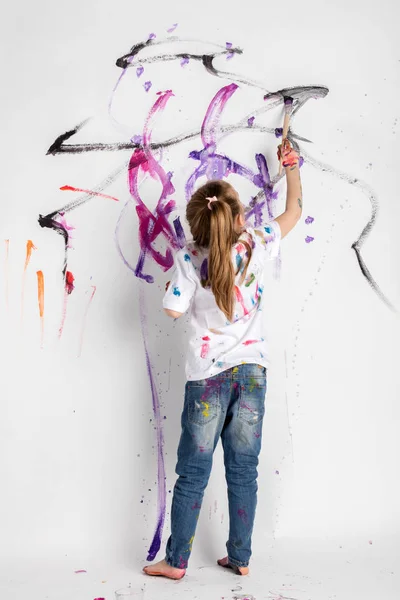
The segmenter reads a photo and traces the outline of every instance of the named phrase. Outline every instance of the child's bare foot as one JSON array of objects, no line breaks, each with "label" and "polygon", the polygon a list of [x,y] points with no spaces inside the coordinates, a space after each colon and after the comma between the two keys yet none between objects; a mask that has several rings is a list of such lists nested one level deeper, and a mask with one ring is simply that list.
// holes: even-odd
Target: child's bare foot
[{"label": "child's bare foot", "polygon": [[227,568],[232,569],[235,573],[236,574],[244,576],[249,574],[249,568],[247,567],[239,567],[230,563],[229,562],[228,558],[227,556],[222,559],[220,559],[217,561],[219,565],[225,568]]},{"label": "child's bare foot", "polygon": [[152,565],[144,566],[143,570],[147,575],[160,576],[166,577],[171,579],[178,580],[184,577],[186,570],[172,567],[164,560]]}]

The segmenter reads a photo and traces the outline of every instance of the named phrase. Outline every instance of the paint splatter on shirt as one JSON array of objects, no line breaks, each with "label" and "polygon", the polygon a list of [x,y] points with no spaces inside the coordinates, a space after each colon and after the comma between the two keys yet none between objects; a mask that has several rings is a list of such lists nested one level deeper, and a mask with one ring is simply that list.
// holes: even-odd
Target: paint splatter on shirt
[{"label": "paint splatter on shirt", "polygon": [[[235,271],[235,300],[233,321],[229,322],[217,305],[212,291],[204,285],[208,276],[208,250],[197,246],[191,241],[175,254],[175,268],[171,277],[171,282],[164,296],[163,303],[164,308],[183,313],[190,310],[190,329],[185,371],[188,380],[206,379],[236,365],[250,363],[257,363],[268,368],[269,364],[267,342],[264,329],[265,325],[262,311],[264,291],[263,278],[267,265],[267,261],[277,257],[279,253],[281,232],[277,221],[272,221],[265,225],[255,229],[248,226],[232,249],[232,261]],[[253,249],[249,260],[247,245],[242,242],[246,243]],[[243,280],[243,272],[246,267],[246,272]]]}]

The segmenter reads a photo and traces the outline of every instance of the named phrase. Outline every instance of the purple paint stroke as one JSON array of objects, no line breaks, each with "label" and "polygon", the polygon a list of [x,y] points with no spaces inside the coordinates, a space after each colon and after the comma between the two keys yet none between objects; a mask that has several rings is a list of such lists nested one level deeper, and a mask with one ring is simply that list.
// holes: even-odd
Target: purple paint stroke
[{"label": "purple paint stroke", "polygon": [[208,279],[208,262],[206,257],[201,264],[200,273],[200,277],[202,281],[207,281]]},{"label": "purple paint stroke", "polygon": [[189,64],[189,58],[188,56],[184,56],[181,60],[180,62],[180,66],[183,67],[188,64]]},{"label": "purple paint stroke", "polygon": [[136,74],[138,78],[142,75],[144,71],[144,67],[142,66],[138,66],[136,70]]},{"label": "purple paint stroke", "polygon": [[305,223],[308,224],[310,224],[314,222],[314,218],[310,216],[307,216],[306,220],[305,218]]},{"label": "purple paint stroke", "polygon": [[226,60],[229,60],[233,58],[235,54],[233,51],[232,52],[228,52],[226,56]]},{"label": "purple paint stroke", "polygon": [[314,237],[310,236],[308,236],[305,238],[305,242],[307,243],[311,243],[310,242],[314,241]]},{"label": "purple paint stroke", "polygon": [[134,142],[133,143],[138,145],[142,144],[142,136],[138,134],[136,134],[130,139]]},{"label": "purple paint stroke", "polygon": [[156,34],[152,33],[150,33],[148,37],[148,40],[152,40],[156,38]]},{"label": "purple paint stroke", "polygon": [[158,488],[157,503],[157,522],[154,535],[148,553],[147,560],[150,561],[154,560],[160,548],[165,518],[166,506],[166,481],[163,449],[164,441],[160,408],[160,401],[157,393],[157,389],[148,350],[147,341],[148,337],[146,313],[145,312],[144,286],[140,286],[140,298],[139,303],[142,334],[148,375],[151,389],[154,419],[157,438],[157,484]]},{"label": "purple paint stroke", "polygon": [[[143,273],[144,262],[148,254],[165,272],[173,266],[173,258],[171,248],[176,250],[180,248],[178,240],[172,225],[168,220],[168,216],[175,208],[175,201],[169,197],[174,193],[175,189],[171,181],[173,173],[164,171],[162,166],[155,158],[150,148],[152,132],[155,118],[164,110],[167,103],[173,95],[171,90],[159,94],[156,101],[150,110],[143,129],[143,148],[137,148],[131,156],[128,169],[128,181],[130,193],[136,204],[136,210],[139,220],[139,237],[140,253],[135,271],[135,275],[151,284],[154,280],[153,276]],[[155,180],[161,182],[162,190],[153,215],[143,201],[139,192],[139,182],[141,173],[147,173]],[[159,235],[164,236],[168,244],[165,255],[163,255],[154,248],[153,244]]]},{"label": "purple paint stroke", "polygon": [[146,81],[143,86],[146,92],[147,92],[151,89],[152,85],[152,82],[150,81]]},{"label": "purple paint stroke", "polygon": [[247,123],[250,128],[251,127],[253,126],[255,119],[255,117],[253,116],[251,117],[247,120]]},{"label": "purple paint stroke", "polygon": [[185,247],[186,243],[186,239],[185,234],[183,228],[181,224],[180,217],[177,217],[173,222],[174,230],[175,228],[176,238],[177,240],[180,248],[181,248]]},{"label": "purple paint stroke", "polygon": [[232,42],[226,42],[226,47],[227,49],[231,49],[232,47]]},{"label": "purple paint stroke", "polygon": [[169,28],[167,30],[168,33],[172,33],[177,28],[178,24],[179,23],[176,23],[174,24]]},{"label": "purple paint stroke", "polygon": [[198,179],[205,176],[208,180],[213,179],[222,179],[234,173],[250,181],[261,190],[253,200],[250,208],[246,212],[246,221],[250,226],[250,219],[254,219],[254,227],[260,226],[264,220],[263,212],[266,206],[268,213],[268,220],[273,219],[273,204],[279,195],[273,189],[265,157],[258,153],[255,158],[259,173],[255,173],[250,169],[216,152],[217,141],[220,131],[220,122],[222,113],[228,101],[238,88],[237,84],[231,84],[220,89],[215,95],[208,107],[202,124],[201,135],[204,146],[202,150],[190,152],[189,157],[200,162],[188,179],[185,186],[185,193],[187,201],[189,201]]},{"label": "purple paint stroke", "polygon": [[278,138],[282,136],[283,132],[283,128],[279,127],[280,128],[275,128],[275,137]]}]

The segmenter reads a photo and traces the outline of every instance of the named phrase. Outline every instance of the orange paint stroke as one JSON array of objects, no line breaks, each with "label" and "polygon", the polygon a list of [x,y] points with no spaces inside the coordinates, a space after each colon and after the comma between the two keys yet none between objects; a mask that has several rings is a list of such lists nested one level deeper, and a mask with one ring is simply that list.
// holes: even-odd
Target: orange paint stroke
[{"label": "orange paint stroke", "polygon": [[118,198],[108,195],[96,192],[91,190],[79,188],[76,188],[72,186],[66,185],[60,187],[60,190],[65,191],[71,191],[89,194],[90,195],[102,197],[107,199],[111,199],[118,202],[119,200]]},{"label": "orange paint stroke", "polygon": [[33,244],[32,240],[27,240],[26,247],[26,256],[25,261],[22,281],[21,302],[21,324],[23,320],[24,306],[24,300],[25,288],[26,274],[27,268],[31,259],[32,254],[32,250],[38,249]]},{"label": "orange paint stroke", "polygon": [[86,307],[83,319],[81,331],[79,349],[78,353],[78,357],[80,357],[82,352],[83,341],[84,333],[86,325],[87,316],[91,303],[96,292],[96,286],[91,286],[92,288],[92,292]]},{"label": "orange paint stroke", "polygon": [[9,239],[5,239],[5,261],[4,265],[5,271],[5,299],[7,311],[9,308]]},{"label": "orange paint stroke", "polygon": [[44,279],[43,272],[39,270],[36,272],[37,276],[38,298],[39,312],[41,324],[41,348],[43,348],[44,334]]},{"label": "orange paint stroke", "polygon": [[37,249],[31,240],[28,240],[26,246],[26,256],[24,268],[24,270],[25,272],[27,268],[31,258],[32,252],[33,249]]}]

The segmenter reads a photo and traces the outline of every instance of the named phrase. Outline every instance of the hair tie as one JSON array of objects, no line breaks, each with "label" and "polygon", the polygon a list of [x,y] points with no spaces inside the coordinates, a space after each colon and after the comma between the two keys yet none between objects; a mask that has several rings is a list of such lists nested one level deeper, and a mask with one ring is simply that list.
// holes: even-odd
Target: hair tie
[{"label": "hair tie", "polygon": [[218,201],[218,198],[215,196],[211,197],[206,197],[206,200],[209,200],[208,204],[208,208],[211,210],[212,209],[211,204],[213,202]]}]

